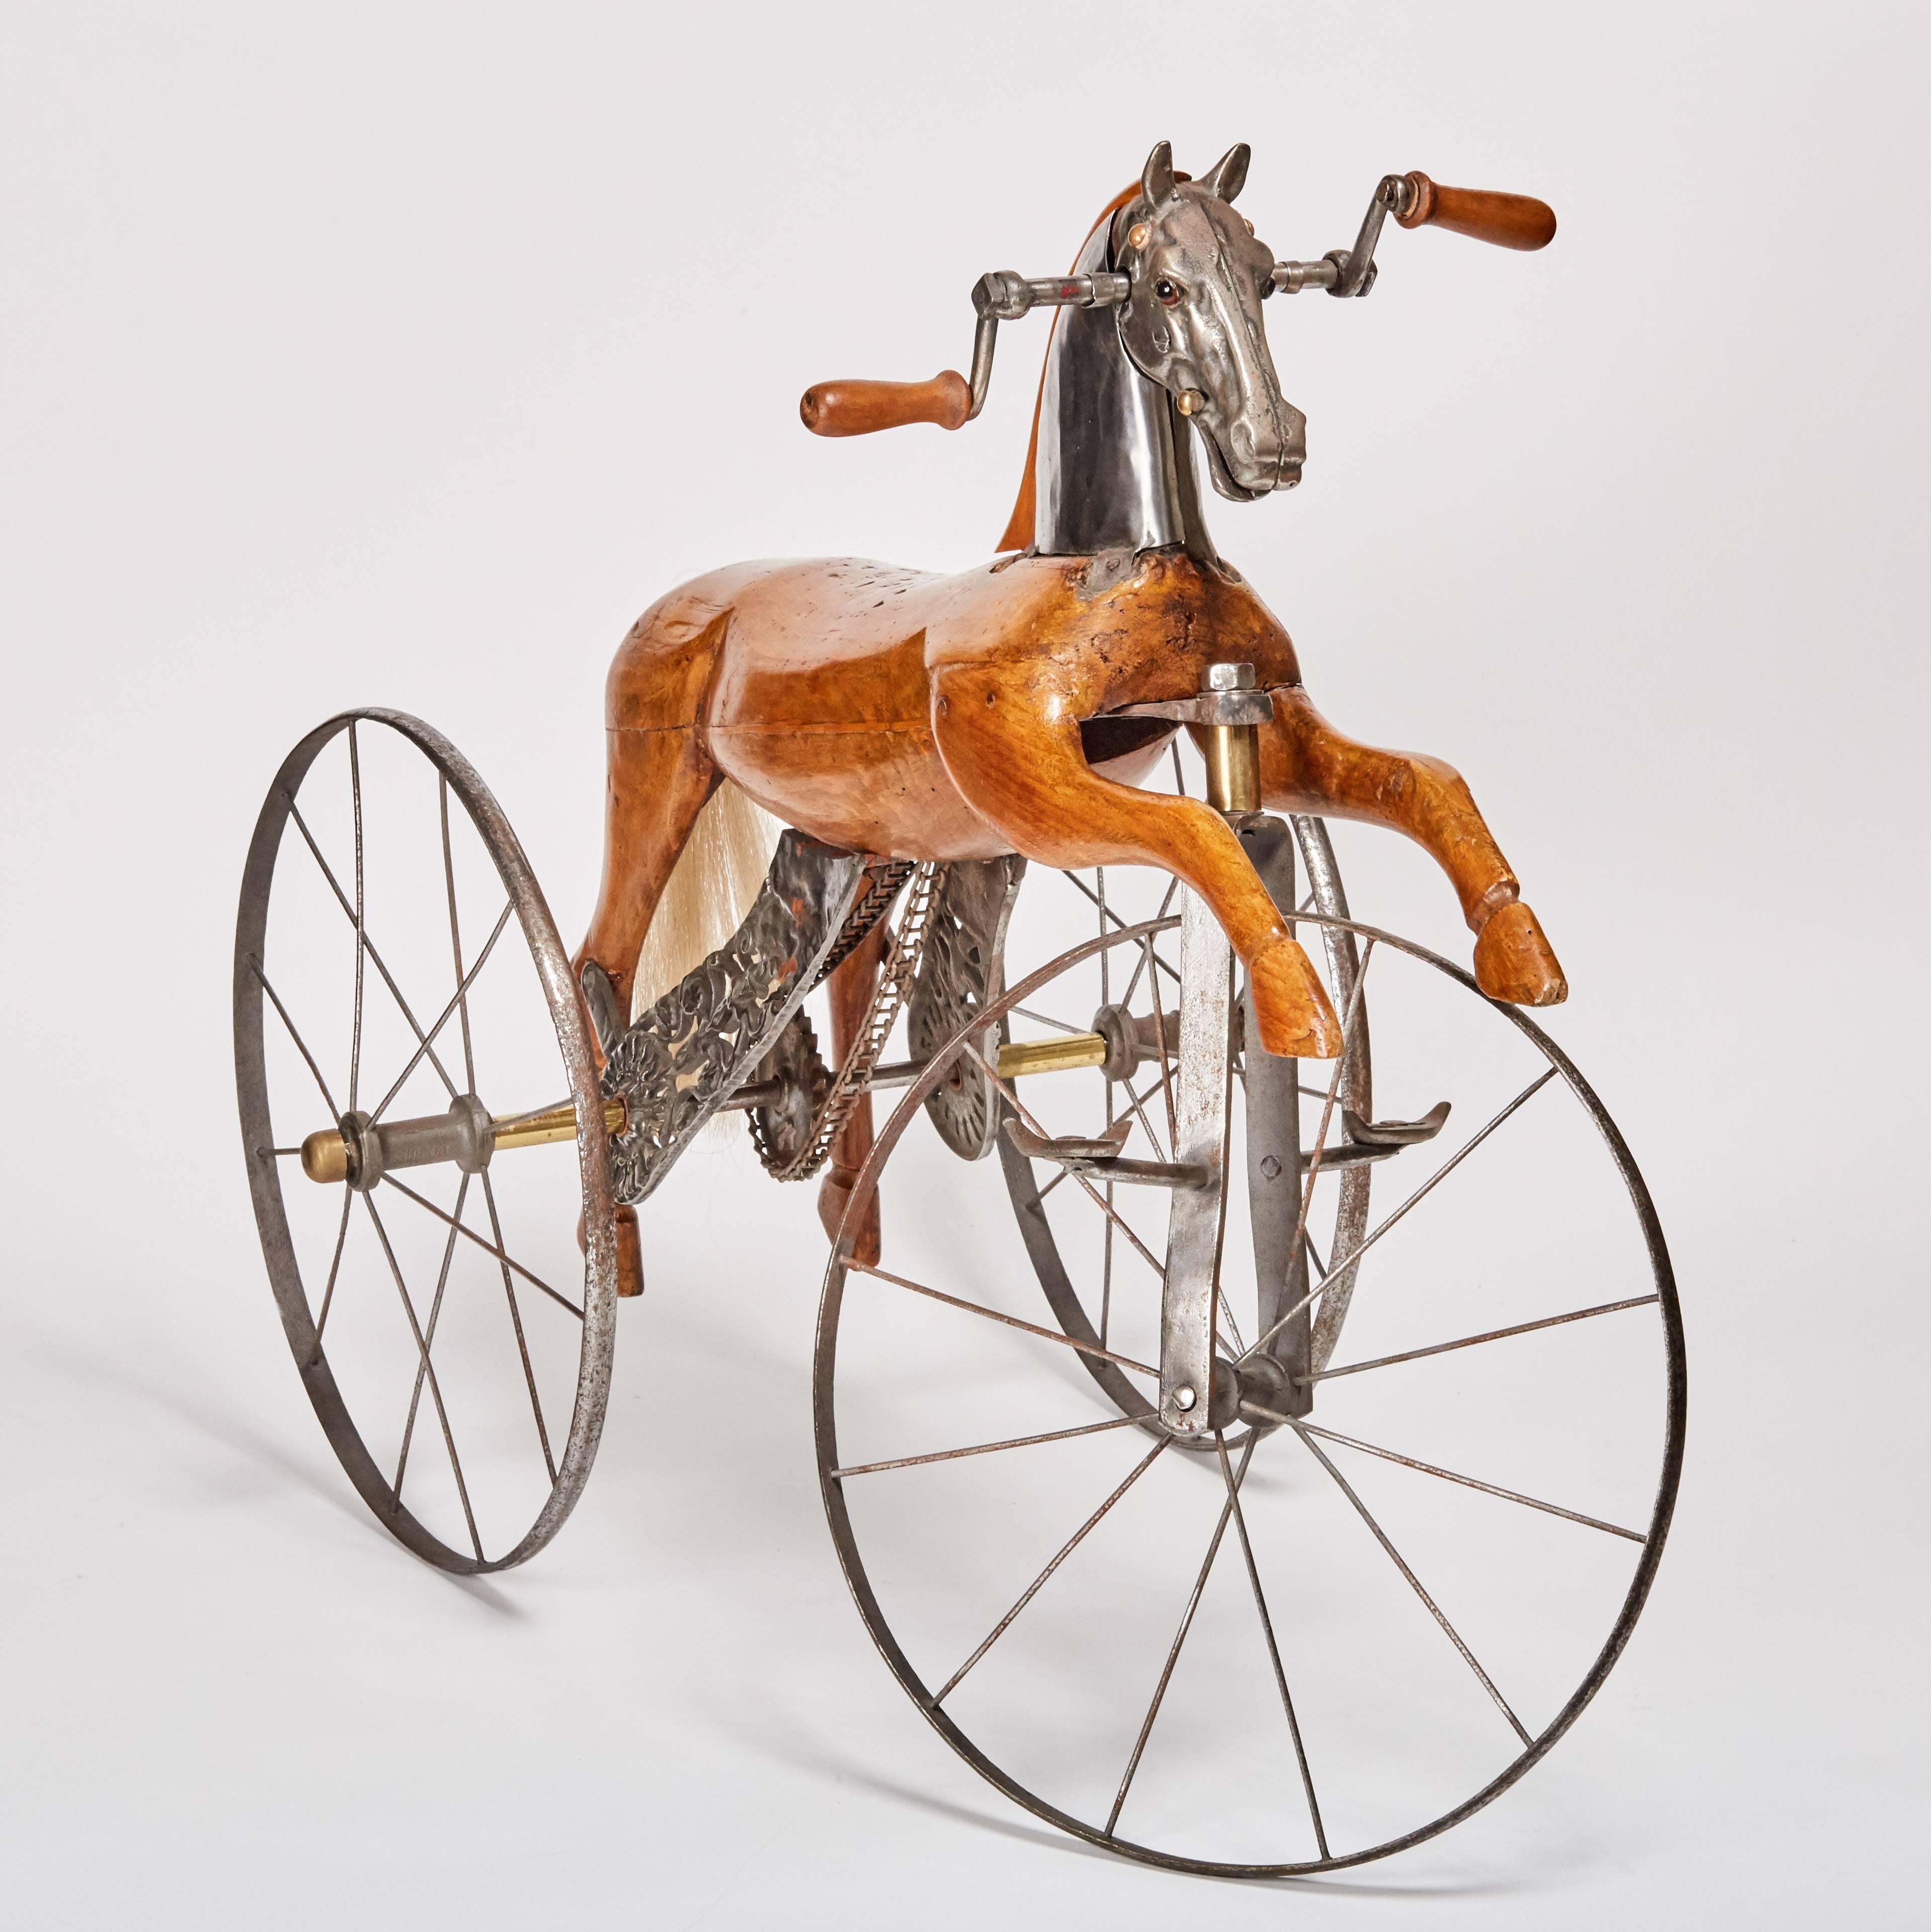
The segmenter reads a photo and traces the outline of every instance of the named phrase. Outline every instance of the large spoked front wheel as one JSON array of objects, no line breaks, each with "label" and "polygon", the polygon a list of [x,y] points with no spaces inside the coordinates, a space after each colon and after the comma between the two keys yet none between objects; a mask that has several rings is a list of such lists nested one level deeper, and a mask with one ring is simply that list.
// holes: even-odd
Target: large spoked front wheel
[{"label": "large spoked front wheel", "polygon": [[251,1190],[271,1285],[304,1384],[341,1465],[379,1521],[415,1553],[447,1570],[474,1574],[524,1561],[556,1534],[588,1478],[607,1402],[617,1290],[614,1212],[604,1112],[589,1036],[567,958],[527,860],[495,800],[451,744],[415,718],[373,710],[333,718],[295,746],[268,794],[247,856],[237,927],[234,991],[238,1090]]},{"label": "large spoked front wheel", "polygon": [[[1685,1410],[1682,1333],[1666,1250],[1643,1183],[1614,1124],[1561,1051],[1520,1012],[1490,1004],[1456,966],[1385,933],[1303,912],[1300,930],[1346,925],[1375,1010],[1378,1097],[1407,1119],[1345,1124],[1332,1065],[1303,1064],[1294,1223],[1323,1231],[1298,1293],[1283,1276],[1298,1264],[1247,1186],[1246,1112],[1225,1107],[1217,1162],[1187,1140],[1201,1093],[1255,1082],[1255,1059],[1200,1030],[1199,1002],[1231,1014],[1224,954],[1189,946],[1173,918],[1100,935],[1018,982],[934,1055],[883,1131],[853,1198],[881,1184],[898,1203],[877,1268],[834,1253],[821,1304],[814,1390],[821,1483],[834,1540],[862,1616],[901,1684],[955,1750],[1021,1804],[1084,1839],[1150,1862],[1226,1875],[1288,1875],[1360,1862],[1412,1845],[1464,1818],[1518,1779],[1572,1724],[1621,1652],[1651,1586],[1677,1491]],[[997,1168],[960,1162],[913,1125],[958,1055],[993,1062],[985,1030],[1012,1014],[1054,1012],[1054,985],[1109,949],[1130,963],[1151,938],[1219,982],[1177,988],[1183,1045],[1168,1093],[1147,1094],[1116,1154],[1096,1146],[1090,1094],[1100,1070],[1016,1072],[999,1090],[1042,1173],[1036,1192],[1119,1217],[1105,1342],[1046,1323]],[[1206,1253],[1210,1318],[1216,1366],[1186,1415],[1162,1370],[1177,1332],[1174,1288]],[[1279,1344],[1339,1279],[1358,1281],[1343,1346],[1321,1366]],[[1353,1161],[1379,1166],[1374,1225],[1344,1247],[1318,1201]],[[1085,1372],[1089,1360],[1117,1371],[1126,1400]]]}]

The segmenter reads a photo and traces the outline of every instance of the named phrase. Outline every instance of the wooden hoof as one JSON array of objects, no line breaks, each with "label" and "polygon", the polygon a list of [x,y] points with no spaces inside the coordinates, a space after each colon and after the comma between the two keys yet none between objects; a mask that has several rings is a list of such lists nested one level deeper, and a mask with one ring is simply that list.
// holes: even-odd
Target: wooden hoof
[{"label": "wooden hoof", "polygon": [[[857,1174],[834,1168],[827,1172],[821,1181],[818,1197],[818,1212],[828,1238],[837,1240]],[[847,1232],[853,1243],[852,1258],[867,1266],[877,1266],[881,1255],[881,1219],[878,1196],[874,1190],[854,1227]]]},{"label": "wooden hoof", "polygon": [[1249,967],[1261,1046],[1273,1055],[1332,1060],[1342,1051],[1342,1028],[1305,952],[1296,941],[1282,936],[1265,946]]},{"label": "wooden hoof", "polygon": [[635,1207],[619,1204],[615,1210],[617,1294],[622,1298],[642,1296],[645,1286],[642,1261],[639,1219]]},{"label": "wooden hoof", "polygon": [[[644,1288],[639,1219],[634,1206],[618,1204],[614,1213],[616,1257],[616,1292],[620,1298],[641,1297]],[[575,1234],[580,1252],[588,1252],[585,1216],[580,1214]]]},{"label": "wooden hoof", "polygon": [[1553,1005],[1565,1000],[1568,989],[1564,974],[1534,912],[1526,903],[1515,901],[1498,909],[1484,925],[1474,947],[1474,970],[1478,986],[1489,998],[1536,1007]]}]

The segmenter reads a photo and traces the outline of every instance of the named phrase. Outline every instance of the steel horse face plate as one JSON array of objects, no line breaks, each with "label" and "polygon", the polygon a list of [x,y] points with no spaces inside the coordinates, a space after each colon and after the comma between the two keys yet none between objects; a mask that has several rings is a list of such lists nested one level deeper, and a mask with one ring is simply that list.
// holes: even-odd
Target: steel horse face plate
[{"label": "steel horse face plate", "polygon": [[1267,340],[1261,302],[1271,289],[1275,257],[1231,204],[1246,176],[1249,149],[1237,145],[1200,182],[1177,181],[1168,143],[1156,146],[1143,172],[1141,195],[1114,218],[1114,262],[1131,278],[1131,295],[1117,314],[1120,340],[1136,368],[1173,395],[1202,437],[1215,489],[1233,500],[1248,500],[1297,484],[1306,454],[1306,417],[1284,400]]}]

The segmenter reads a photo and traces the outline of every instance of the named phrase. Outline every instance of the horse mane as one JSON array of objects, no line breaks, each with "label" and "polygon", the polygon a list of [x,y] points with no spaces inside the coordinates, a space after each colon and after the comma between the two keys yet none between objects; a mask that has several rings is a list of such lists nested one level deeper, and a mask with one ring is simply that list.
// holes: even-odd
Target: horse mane
[{"label": "horse mane", "polygon": [[[1050,331],[1046,354],[1042,363],[1023,475],[1015,502],[1003,534],[995,548],[999,553],[1027,550],[1033,543],[1035,533],[1035,466],[1047,360],[1050,358],[1051,338]],[[1082,239],[1081,250],[1099,228],[1141,194],[1141,184],[1137,180],[1108,202]],[[1060,311],[1054,310],[1051,328],[1057,330]],[[1184,181],[1190,177],[1176,172],[1175,181]]]}]

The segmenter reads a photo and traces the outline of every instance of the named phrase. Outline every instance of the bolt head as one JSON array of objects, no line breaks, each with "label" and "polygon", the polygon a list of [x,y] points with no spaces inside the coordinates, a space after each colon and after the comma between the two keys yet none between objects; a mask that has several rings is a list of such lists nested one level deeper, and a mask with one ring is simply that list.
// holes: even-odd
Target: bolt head
[{"label": "bolt head", "polygon": [[1182,1385],[1174,1390],[1173,1400],[1174,1406],[1183,1413],[1189,1412],[1195,1407],[1198,1400],[1197,1392],[1191,1386]]},{"label": "bolt head", "polygon": [[1256,688],[1256,668],[1250,662],[1222,662],[1210,663],[1205,669],[1204,688],[1219,691],[1250,689]]}]

